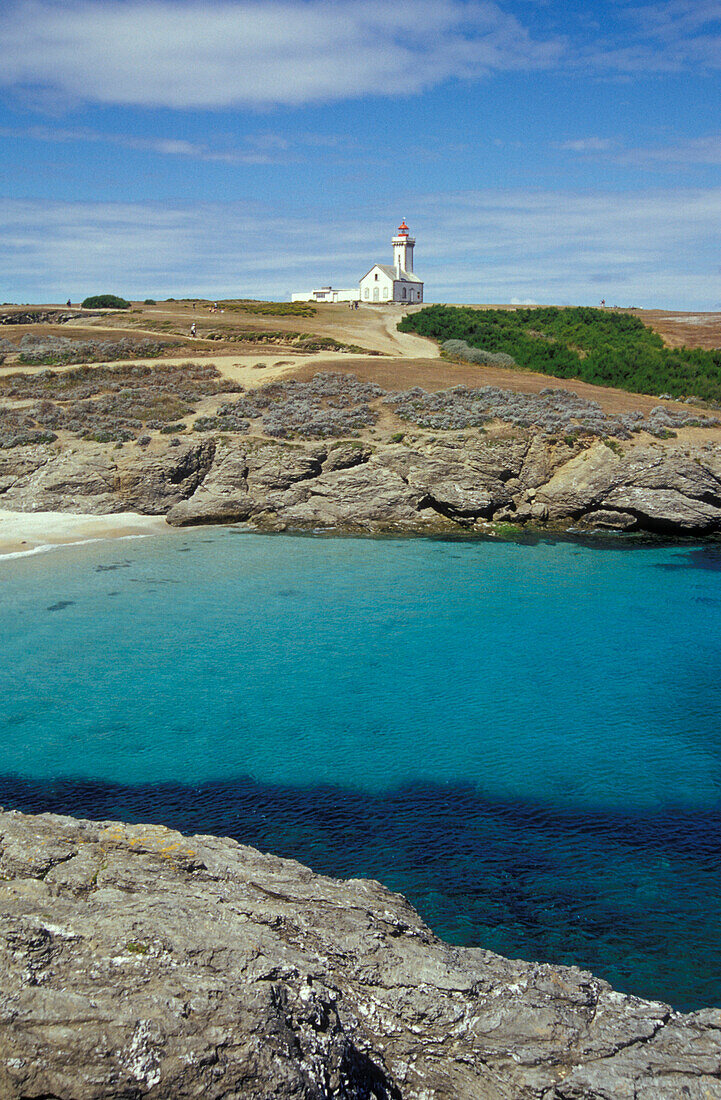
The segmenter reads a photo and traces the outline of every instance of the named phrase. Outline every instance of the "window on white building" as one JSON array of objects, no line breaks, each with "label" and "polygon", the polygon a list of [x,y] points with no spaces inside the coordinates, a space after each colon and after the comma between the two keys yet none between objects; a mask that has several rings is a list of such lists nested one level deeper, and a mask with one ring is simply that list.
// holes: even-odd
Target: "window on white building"
[{"label": "window on white building", "polygon": [[407,296],[407,291],[405,287],[403,287],[402,293],[402,297],[405,299]]},{"label": "window on white building", "polygon": [[364,289],[364,298],[369,298],[369,289],[370,288],[366,287]]}]

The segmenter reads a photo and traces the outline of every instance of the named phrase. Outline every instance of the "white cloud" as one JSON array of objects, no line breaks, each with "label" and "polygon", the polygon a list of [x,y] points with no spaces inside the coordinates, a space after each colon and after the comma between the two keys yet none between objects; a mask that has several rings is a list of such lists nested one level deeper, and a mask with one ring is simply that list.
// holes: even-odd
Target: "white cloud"
[{"label": "white cloud", "polygon": [[343,4],[328,0],[214,0],[111,0],[105,4],[87,0],[12,0],[0,24],[0,84],[32,91],[52,90],[75,101],[181,108],[225,107],[232,105],[301,104],[370,95],[414,94],[452,77],[474,78],[496,71],[542,67],[554,63],[563,51],[560,41],[535,42],[519,21],[488,0],[344,0]]},{"label": "white cloud", "polygon": [[664,166],[671,168],[685,167],[693,165],[721,165],[721,134],[713,134],[679,141],[665,145],[630,147],[623,148],[618,141],[593,137],[556,143],[554,147],[559,150],[586,155],[609,153],[604,159],[606,163],[640,168],[655,169]]},{"label": "white cloud", "polygon": [[220,150],[203,143],[168,137],[142,137],[102,132],[84,128],[78,129],[66,129],[54,127],[36,126],[26,129],[0,128],[0,137],[28,139],[56,144],[69,143],[105,144],[123,148],[149,152],[164,156],[188,158],[208,162],[231,164],[262,165],[289,162],[290,156],[280,154],[288,149],[288,143],[279,139],[277,143],[258,141],[253,138],[247,139],[245,147]]},{"label": "white cloud", "polygon": [[581,139],[571,140],[559,143],[556,146],[559,150],[579,153],[583,154],[609,151],[614,145],[613,140],[596,137],[590,137]]},{"label": "white cloud", "polygon": [[614,71],[629,74],[645,72],[677,72],[687,70],[713,70],[721,68],[721,3],[717,0],[665,0],[665,2],[645,4],[617,9],[627,20],[628,33],[602,38],[585,53],[584,63],[602,71]]},{"label": "white cloud", "polygon": [[637,167],[658,168],[661,164],[671,167],[693,165],[721,165],[721,135],[711,135],[692,139],[665,146],[643,147],[628,150],[618,158],[619,162]]},{"label": "white cloud", "polygon": [[557,69],[622,75],[721,69],[721,4],[716,0],[678,0],[632,7],[616,4],[607,23],[560,36],[551,18],[548,33],[534,37],[522,22],[493,0],[231,0],[7,0],[0,25],[0,84],[46,107],[83,102],[180,109],[313,104],[369,96],[415,95],[450,79],[475,80],[500,72]]},{"label": "white cloud", "polygon": [[[712,309],[719,301],[718,259],[721,230],[721,188],[605,193],[489,191],[406,197],[404,210],[417,238],[417,270],[426,279],[428,300],[499,302],[522,301],[596,303],[604,297],[610,304]],[[321,284],[352,285],[373,260],[387,259],[391,234],[398,222],[397,210],[360,209],[351,223],[342,211],[279,215],[259,205],[219,204],[202,206],[13,202],[0,204],[0,300],[59,300],[107,290],[136,297],[198,294],[283,297],[288,290]]]}]

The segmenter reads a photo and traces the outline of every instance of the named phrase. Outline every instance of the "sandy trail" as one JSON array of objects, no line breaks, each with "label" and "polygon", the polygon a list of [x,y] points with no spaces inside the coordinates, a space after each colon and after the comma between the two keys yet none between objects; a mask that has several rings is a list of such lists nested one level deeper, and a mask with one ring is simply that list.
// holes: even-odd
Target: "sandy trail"
[{"label": "sandy trail", "polygon": [[[300,369],[320,364],[324,370],[332,370],[336,362],[339,367],[350,358],[344,353],[325,352],[308,355],[298,355],[275,347],[271,354],[267,351],[244,354],[224,352],[213,356],[193,356],[191,347],[185,354],[154,360],[141,359],[113,361],[110,365],[118,368],[135,366],[142,362],[151,365],[173,364],[177,365],[195,361],[216,367],[223,376],[238,382],[248,389],[256,388],[266,383],[295,373]],[[76,369],[83,364],[57,365],[50,368],[44,365],[27,365],[12,363],[0,366],[0,377],[20,373],[33,375],[50,369],[58,373]]]}]

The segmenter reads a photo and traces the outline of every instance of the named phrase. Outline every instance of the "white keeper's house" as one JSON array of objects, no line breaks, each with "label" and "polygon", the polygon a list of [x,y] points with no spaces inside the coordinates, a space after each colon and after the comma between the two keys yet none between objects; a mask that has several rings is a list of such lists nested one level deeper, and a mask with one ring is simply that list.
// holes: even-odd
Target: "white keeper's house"
[{"label": "white keeper's house", "polygon": [[341,290],[328,286],[311,291],[292,293],[292,301],[334,302],[393,303],[405,304],[422,302],[424,283],[413,271],[413,257],[415,242],[404,219],[392,240],[393,252],[393,265],[376,263],[361,279],[358,288]]}]

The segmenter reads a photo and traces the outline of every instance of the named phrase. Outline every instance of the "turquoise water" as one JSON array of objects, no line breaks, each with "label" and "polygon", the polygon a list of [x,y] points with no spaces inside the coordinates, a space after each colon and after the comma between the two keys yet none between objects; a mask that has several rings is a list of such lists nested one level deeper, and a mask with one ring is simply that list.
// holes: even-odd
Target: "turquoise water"
[{"label": "turquoise water", "polygon": [[228,528],[101,544],[0,562],[4,655],[0,672],[0,800],[5,806],[162,821],[188,831],[221,832],[341,875],[371,875],[406,893],[438,933],[459,943],[484,945],[504,954],[584,964],[625,989],[688,1007],[721,1002],[719,851],[721,772],[719,705],[721,622],[721,551],[716,549],[496,543],[472,541],[332,539],[253,535]]}]

